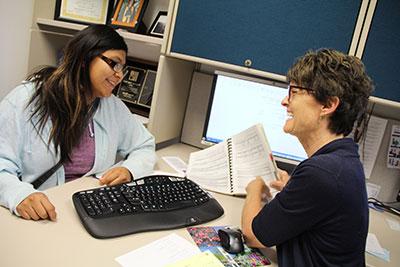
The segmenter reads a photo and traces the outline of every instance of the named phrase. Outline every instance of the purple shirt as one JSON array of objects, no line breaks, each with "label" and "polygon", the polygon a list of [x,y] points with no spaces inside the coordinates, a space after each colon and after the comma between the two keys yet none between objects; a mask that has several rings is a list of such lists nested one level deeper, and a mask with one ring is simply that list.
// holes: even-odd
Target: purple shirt
[{"label": "purple shirt", "polygon": [[93,166],[95,158],[95,144],[94,127],[93,120],[91,120],[83,135],[79,144],[72,150],[71,157],[71,162],[67,162],[63,164],[65,172],[65,177],[66,181],[70,181],[77,178],[80,178],[91,170]]}]

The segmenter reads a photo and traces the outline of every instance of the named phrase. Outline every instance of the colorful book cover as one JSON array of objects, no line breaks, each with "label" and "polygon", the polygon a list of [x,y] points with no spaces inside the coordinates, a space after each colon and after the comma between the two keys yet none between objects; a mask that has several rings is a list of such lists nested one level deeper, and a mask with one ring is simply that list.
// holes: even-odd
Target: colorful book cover
[{"label": "colorful book cover", "polygon": [[220,244],[220,240],[218,234],[218,230],[227,227],[225,226],[216,226],[214,227],[188,227],[187,230],[196,244],[202,252],[206,251],[210,251],[212,253],[222,262],[225,267],[248,267],[263,266],[270,265],[271,263],[268,258],[256,249],[249,248],[244,244],[244,252],[239,254],[231,254],[227,252],[222,248]]}]

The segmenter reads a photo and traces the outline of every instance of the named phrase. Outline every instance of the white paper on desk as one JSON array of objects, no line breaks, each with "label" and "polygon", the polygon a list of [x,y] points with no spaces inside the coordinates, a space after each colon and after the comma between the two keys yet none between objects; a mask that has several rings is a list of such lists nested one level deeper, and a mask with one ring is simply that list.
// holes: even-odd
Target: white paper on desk
[{"label": "white paper on desk", "polygon": [[366,178],[370,178],[376,159],[382,140],[386,127],[388,120],[374,116],[371,116],[369,120],[368,127],[366,133],[365,139],[361,140],[360,144],[359,149],[360,158],[363,164]]},{"label": "white paper on desk", "polygon": [[368,232],[366,246],[366,251],[375,254],[384,254],[384,251],[379,242],[375,234],[369,233]]},{"label": "white paper on desk", "polygon": [[400,223],[394,220],[387,218],[386,219],[386,220],[388,224],[391,229],[396,231],[400,231]]},{"label": "white paper on desk", "polygon": [[179,173],[184,174],[186,173],[187,165],[181,158],[173,156],[165,156],[161,158],[176,171]]},{"label": "white paper on desk", "polygon": [[184,174],[180,173],[174,173],[162,171],[156,170],[152,172],[151,175],[159,175],[174,176],[180,177],[184,178],[185,176]]},{"label": "white paper on desk", "polygon": [[366,252],[377,257],[386,261],[386,262],[390,262],[390,251],[381,247],[377,238],[374,234],[370,233],[368,233],[366,245]]},{"label": "white paper on desk", "polygon": [[121,266],[126,267],[143,267],[147,266],[156,267],[160,267],[176,262],[176,261],[191,257],[201,252],[200,251],[197,246],[194,245],[187,240],[173,233],[146,245],[121,256],[120,256],[115,259]]}]

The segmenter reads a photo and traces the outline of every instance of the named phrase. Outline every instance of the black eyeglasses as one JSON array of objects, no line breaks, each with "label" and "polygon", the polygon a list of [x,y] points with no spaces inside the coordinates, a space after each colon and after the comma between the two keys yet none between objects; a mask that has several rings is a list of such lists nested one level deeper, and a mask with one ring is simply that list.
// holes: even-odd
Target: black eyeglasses
[{"label": "black eyeglasses", "polygon": [[291,85],[289,83],[288,88],[288,101],[290,102],[292,98],[293,94],[297,93],[297,91],[293,91],[293,89],[298,89],[308,91],[306,92],[311,93],[315,92],[315,90],[311,88],[301,87],[303,86]]},{"label": "black eyeglasses", "polygon": [[126,68],[126,66],[120,63],[116,62],[113,60],[103,55],[98,56],[106,63],[116,72],[124,72]]}]

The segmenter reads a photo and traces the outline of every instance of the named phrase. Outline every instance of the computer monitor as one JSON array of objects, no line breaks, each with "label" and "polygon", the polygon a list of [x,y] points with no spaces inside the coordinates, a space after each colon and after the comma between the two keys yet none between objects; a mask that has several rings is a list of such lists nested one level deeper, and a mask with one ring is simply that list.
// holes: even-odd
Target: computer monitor
[{"label": "computer monitor", "polygon": [[287,84],[280,82],[260,79],[228,73],[216,72],[214,76],[213,86],[211,91],[208,111],[204,126],[202,141],[203,144],[213,144],[218,143],[239,132],[257,123],[262,123],[273,154],[278,162],[280,161],[295,165],[308,157],[297,138],[283,131],[283,126],[286,120],[286,110],[281,104],[282,99],[287,95]]}]

